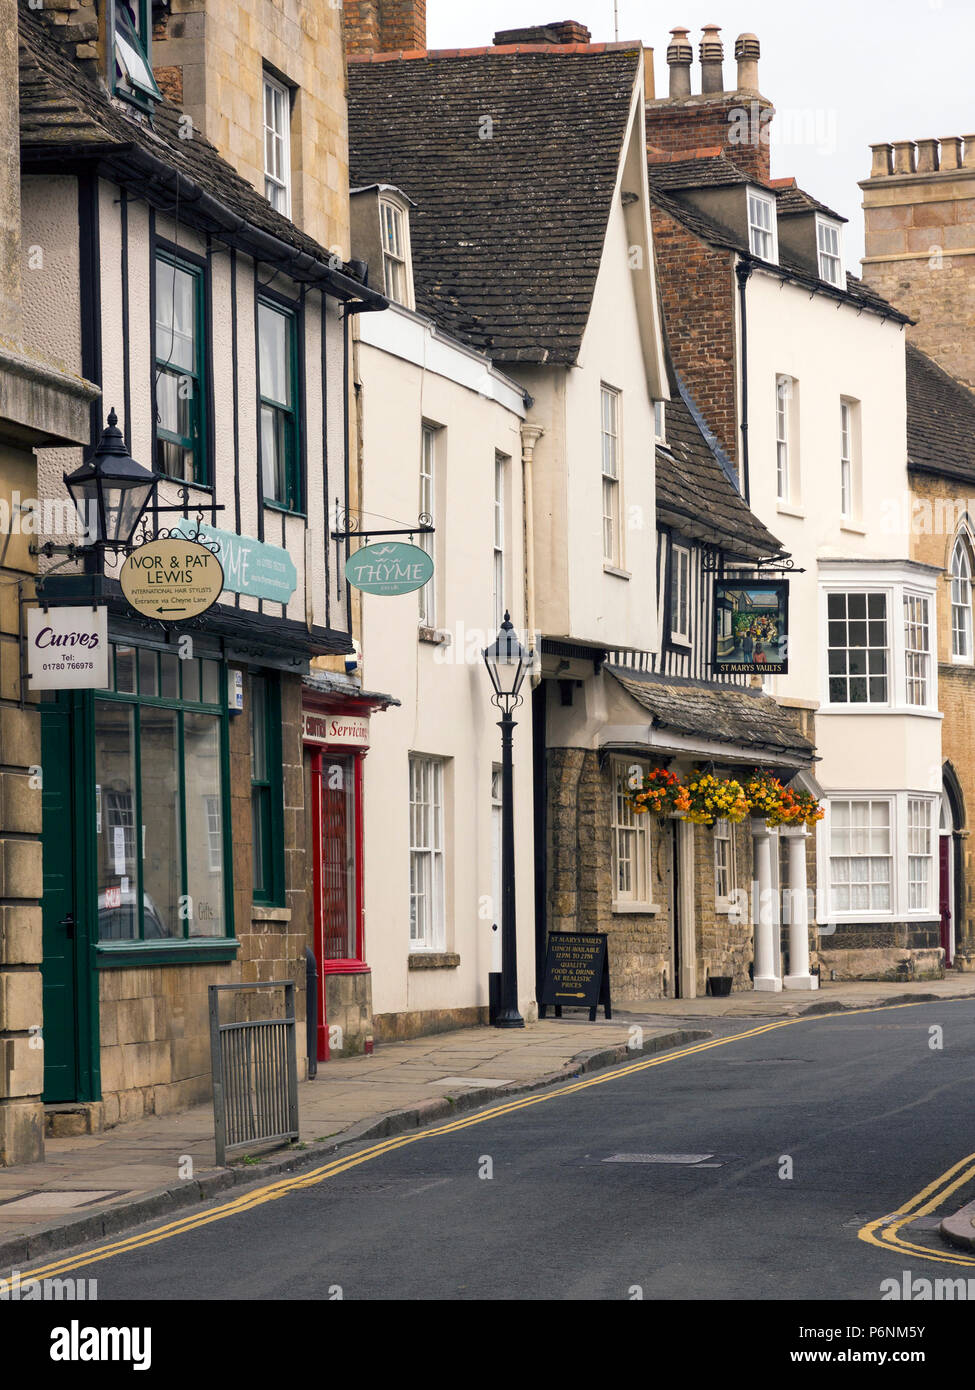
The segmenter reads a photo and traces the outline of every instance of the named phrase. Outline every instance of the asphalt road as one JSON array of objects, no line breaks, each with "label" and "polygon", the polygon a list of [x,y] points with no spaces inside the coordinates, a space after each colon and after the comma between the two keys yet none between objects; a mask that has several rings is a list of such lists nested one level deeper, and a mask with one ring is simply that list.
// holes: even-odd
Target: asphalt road
[{"label": "asphalt road", "polygon": [[[975,1255],[968,1268],[950,1264],[931,1215],[903,1235],[931,1255],[872,1247],[857,1236],[863,1225],[898,1209],[975,1149],[972,1085],[975,1072],[975,1005],[961,1000],[803,1020],[748,1036],[726,1035],[715,1045],[638,1068],[596,1073],[565,1095],[562,1087],[520,1099],[509,1114],[464,1113],[449,1133],[416,1138],[337,1172],[376,1143],[339,1153],[325,1179],[179,1235],[158,1239],[158,1226],[145,1231],[147,1243],[111,1258],[74,1267],[74,1275],[98,1279],[98,1299],[442,1299],[597,1300],[656,1299],[878,1300],[886,1277],[975,1277]],[[606,1161],[620,1155],[680,1155],[694,1162]],[[942,1215],[975,1196],[970,1185],[946,1198]],[[943,1048],[933,1048],[931,1028],[943,1029]],[[766,1028],[772,1021],[755,1020],[742,1030]]]}]

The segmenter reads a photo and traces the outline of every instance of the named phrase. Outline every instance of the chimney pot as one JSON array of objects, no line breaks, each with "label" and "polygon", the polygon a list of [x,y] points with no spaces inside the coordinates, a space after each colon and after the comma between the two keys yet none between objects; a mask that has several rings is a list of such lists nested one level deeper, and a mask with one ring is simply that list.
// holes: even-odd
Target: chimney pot
[{"label": "chimney pot", "polygon": [[975,134],[967,134],[962,137],[964,141],[964,152],[963,167],[967,169],[971,168],[975,168]]},{"label": "chimney pot", "polygon": [[918,173],[937,172],[939,168],[938,141],[934,139],[923,139],[917,141],[917,169]]},{"label": "chimney pot", "polygon": [[693,50],[687,38],[690,31],[682,27],[676,27],[671,30],[671,41],[667,50],[667,62],[670,68],[670,77],[669,94],[671,98],[689,96],[691,92],[690,72],[693,59]]},{"label": "chimney pot", "polygon": [[702,74],[702,94],[717,93],[724,91],[723,66],[723,45],[720,39],[720,26],[706,24],[703,28],[703,35],[699,50]]},{"label": "chimney pot", "polygon": [[961,167],[962,147],[962,140],[958,137],[942,137],[940,143],[941,151],[940,160],[941,170],[953,170]]},{"label": "chimney pot", "polygon": [[894,160],[894,174],[911,174],[915,172],[915,141],[899,141],[893,142]]},{"label": "chimney pot", "polygon": [[735,44],[735,58],[738,64],[737,83],[738,91],[758,91],[758,61],[760,57],[760,42],[754,34],[747,33],[739,35]]},{"label": "chimney pot", "polygon": [[884,177],[890,175],[892,171],[892,145],[888,142],[877,144],[870,145],[872,153],[872,159],[871,178]]}]

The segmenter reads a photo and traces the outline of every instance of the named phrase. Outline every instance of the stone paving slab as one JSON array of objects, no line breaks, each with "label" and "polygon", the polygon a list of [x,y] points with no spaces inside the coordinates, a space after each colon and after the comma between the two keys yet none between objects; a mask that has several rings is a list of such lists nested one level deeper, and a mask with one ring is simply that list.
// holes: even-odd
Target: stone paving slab
[{"label": "stone paving slab", "polygon": [[[548,1019],[505,1033],[481,1027],[380,1046],[373,1055],[320,1064],[318,1077],[299,1086],[300,1144],[250,1163],[216,1168],[212,1108],[207,1105],[163,1116],[150,1116],[96,1135],[49,1141],[45,1163],[0,1170],[0,1272],[73,1245],[100,1239],[222,1192],[239,1184],[273,1180],[285,1173],[313,1165],[342,1145],[409,1130],[460,1112],[626,1060],[710,1036],[706,1030],[668,1026],[644,1028],[641,1048],[631,1048],[631,1023],[583,1018],[578,1021]],[[59,1195],[86,1190],[112,1194],[100,1202],[58,1211]],[[17,1206],[16,1198],[39,1194],[26,1208]],[[192,1160],[192,1176],[187,1176],[186,1157]]]},{"label": "stone paving slab", "polygon": [[970,1202],[956,1213],[941,1220],[939,1228],[942,1238],[950,1245],[970,1250],[975,1249],[975,1202]]}]

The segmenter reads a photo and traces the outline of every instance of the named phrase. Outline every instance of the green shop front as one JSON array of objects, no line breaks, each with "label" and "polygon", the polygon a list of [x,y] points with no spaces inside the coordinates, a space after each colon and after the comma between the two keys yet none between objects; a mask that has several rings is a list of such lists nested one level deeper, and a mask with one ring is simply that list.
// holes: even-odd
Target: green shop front
[{"label": "green shop front", "polygon": [[315,648],[306,629],[216,608],[194,627],[167,631],[161,625],[134,619],[111,580],[81,577],[42,584],[42,600],[78,603],[78,587],[95,584],[109,610],[109,675],[103,688],[44,692],[42,704],[45,1105],[82,1111],[89,1129],[206,1100],[210,1090],[207,985],[289,977],[304,985],[305,865],[296,844],[301,808],[301,677]]}]

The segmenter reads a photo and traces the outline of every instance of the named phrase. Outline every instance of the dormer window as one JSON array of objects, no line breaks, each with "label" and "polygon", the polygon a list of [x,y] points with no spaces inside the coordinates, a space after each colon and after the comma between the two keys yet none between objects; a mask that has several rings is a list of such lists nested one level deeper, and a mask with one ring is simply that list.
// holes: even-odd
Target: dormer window
[{"label": "dormer window", "polygon": [[819,274],[821,279],[834,286],[842,287],[842,263],[840,251],[840,230],[837,224],[818,216],[816,220]]},{"label": "dormer window", "polygon": [[412,307],[409,244],[408,213],[400,204],[387,197],[380,199],[380,215],[385,294],[390,299],[407,307]]},{"label": "dormer window", "polygon": [[114,0],[114,74],[113,91],[118,95],[147,108],[151,102],[162,100],[162,95],[153,76],[150,60],[151,22],[149,11],[149,0]]},{"label": "dormer window", "polygon": [[654,403],[654,421],[655,443],[666,444],[666,430],[665,401],[657,399]]},{"label": "dormer window", "polygon": [[775,199],[772,195],[749,190],[748,197],[748,209],[749,241],[751,253],[758,258],[773,264],[778,264],[776,213]]}]

